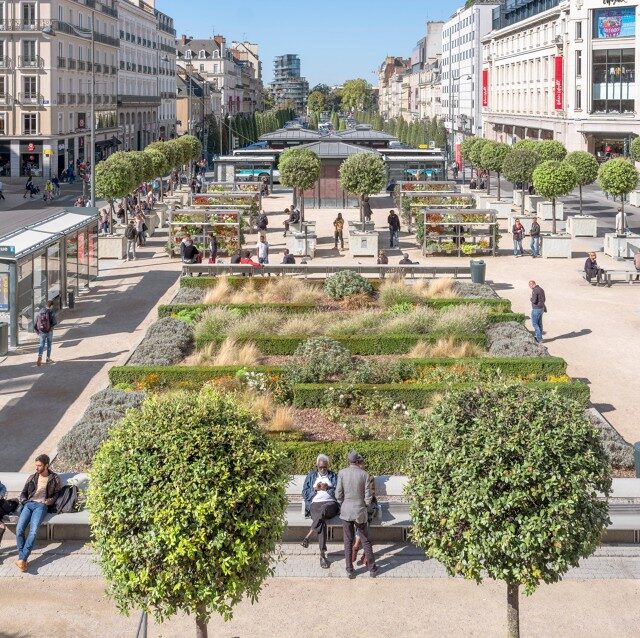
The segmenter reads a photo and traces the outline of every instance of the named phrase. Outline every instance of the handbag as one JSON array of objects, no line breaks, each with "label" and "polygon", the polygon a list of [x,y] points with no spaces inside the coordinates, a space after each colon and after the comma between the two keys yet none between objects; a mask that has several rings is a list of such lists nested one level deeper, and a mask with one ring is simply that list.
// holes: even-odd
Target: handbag
[{"label": "handbag", "polygon": [[211,256],[211,257],[208,258],[208,263],[213,264],[217,263],[216,262],[216,258]]},{"label": "handbag", "polygon": [[144,224],[143,222],[142,226],[142,230],[143,232],[147,232],[148,230],[148,228],[145,222]]}]

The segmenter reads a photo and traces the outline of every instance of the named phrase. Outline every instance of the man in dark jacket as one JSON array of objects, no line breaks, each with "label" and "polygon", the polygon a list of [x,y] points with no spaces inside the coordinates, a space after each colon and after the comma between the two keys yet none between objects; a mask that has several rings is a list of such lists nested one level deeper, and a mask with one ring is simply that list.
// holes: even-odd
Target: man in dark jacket
[{"label": "man in dark jacket", "polygon": [[589,253],[584,265],[584,269],[586,278],[589,283],[591,283],[591,279],[595,277],[596,279],[596,285],[602,284],[603,282],[605,271],[597,264],[597,260],[596,253],[593,252]]},{"label": "man in dark jacket", "polygon": [[53,329],[57,322],[53,310],[54,305],[53,301],[48,301],[45,306],[39,310],[34,322],[34,331],[39,335],[39,344],[37,361],[37,365],[41,367],[42,361],[42,357],[46,348],[46,363],[53,363],[51,356],[52,347]]},{"label": "man in dark jacket", "polygon": [[534,329],[536,343],[542,343],[543,328],[542,321],[544,313],[546,309],[546,298],[544,290],[533,280],[529,281],[529,286],[532,291],[531,299],[530,300],[532,305],[531,320]]},{"label": "man in dark jacket", "polygon": [[369,197],[364,197],[363,202],[363,212],[364,218],[366,222],[370,222],[372,218],[372,210],[370,202]]},{"label": "man in dark jacket", "polygon": [[532,257],[535,258],[540,256],[540,236],[541,230],[540,225],[538,222],[538,218],[534,216],[531,226],[530,230],[531,244],[531,249]]},{"label": "man in dark jacket", "polygon": [[292,265],[296,263],[295,260],[294,256],[292,255],[288,249],[285,249],[283,255],[281,264],[286,265]]},{"label": "man in dark jacket", "polygon": [[394,244],[399,244],[400,219],[393,209],[391,210],[388,217],[388,224],[390,235],[390,248],[394,248]]},{"label": "man in dark jacket", "polygon": [[[42,454],[37,457],[35,463],[36,472],[29,477],[20,496],[20,501],[23,505],[16,528],[16,541],[18,552],[18,559],[15,564],[21,572],[26,572],[28,567],[27,561],[35,542],[39,526],[42,522],[48,507],[53,505],[61,488],[60,477],[49,469],[50,460],[47,455]],[[25,530],[29,525],[29,533],[25,540]]]},{"label": "man in dark jacket", "polygon": [[329,564],[326,558],[326,521],[336,516],[340,510],[335,497],[335,491],[337,484],[337,474],[329,469],[329,458],[325,455],[319,454],[316,461],[316,468],[308,473],[303,486],[302,493],[304,501],[305,517],[312,516],[312,524],[311,528],[301,543],[304,548],[308,547],[310,538],[315,532],[318,536],[320,552],[320,563],[323,568],[328,568]]}]

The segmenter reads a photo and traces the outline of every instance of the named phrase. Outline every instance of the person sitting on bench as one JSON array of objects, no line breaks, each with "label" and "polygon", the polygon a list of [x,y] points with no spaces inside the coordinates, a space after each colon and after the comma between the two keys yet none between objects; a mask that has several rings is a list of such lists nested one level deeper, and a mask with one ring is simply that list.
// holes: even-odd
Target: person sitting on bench
[{"label": "person sitting on bench", "polygon": [[404,252],[403,257],[399,262],[399,265],[414,265],[418,264],[418,262],[414,262],[409,258],[409,254]]},{"label": "person sitting on bench", "polygon": [[595,252],[589,253],[584,265],[585,276],[588,282],[591,283],[591,280],[594,276],[596,279],[596,285],[603,283],[603,278],[606,271],[598,266],[597,262],[597,258]]},{"label": "person sitting on bench", "polygon": [[281,264],[286,265],[291,265],[296,263],[295,260],[294,256],[292,255],[288,249],[285,249],[283,255]]}]

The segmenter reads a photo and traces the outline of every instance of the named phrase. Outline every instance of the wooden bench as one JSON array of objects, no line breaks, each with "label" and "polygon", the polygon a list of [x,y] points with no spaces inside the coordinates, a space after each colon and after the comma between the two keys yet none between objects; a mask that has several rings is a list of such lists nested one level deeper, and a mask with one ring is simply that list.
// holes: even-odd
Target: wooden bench
[{"label": "wooden bench", "polygon": [[327,277],[337,272],[347,270],[353,271],[363,275],[373,275],[381,279],[387,275],[399,275],[410,278],[434,278],[447,276],[455,278],[470,277],[470,266],[464,266],[391,265],[324,265],[306,264],[284,265],[266,265],[260,268],[244,264],[206,264],[182,264],[182,276],[198,274],[212,276],[225,275],[285,275],[302,277],[306,278],[311,275],[320,275]]}]

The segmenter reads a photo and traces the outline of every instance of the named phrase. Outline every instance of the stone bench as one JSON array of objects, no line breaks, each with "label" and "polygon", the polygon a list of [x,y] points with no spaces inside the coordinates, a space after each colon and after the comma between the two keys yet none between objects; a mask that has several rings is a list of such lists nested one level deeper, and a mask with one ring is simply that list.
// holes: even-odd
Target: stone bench
[{"label": "stone bench", "polygon": [[[636,277],[640,276],[640,272],[635,270],[623,269],[605,269],[603,276],[607,287],[611,287],[612,283],[617,280],[620,281],[624,281],[629,284],[640,283],[640,281],[636,281]],[[582,279],[588,282],[584,269],[579,269],[578,272]],[[596,285],[596,279],[592,277],[591,285]]]}]

